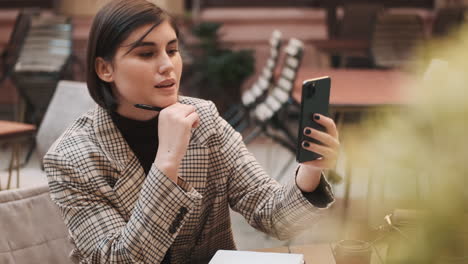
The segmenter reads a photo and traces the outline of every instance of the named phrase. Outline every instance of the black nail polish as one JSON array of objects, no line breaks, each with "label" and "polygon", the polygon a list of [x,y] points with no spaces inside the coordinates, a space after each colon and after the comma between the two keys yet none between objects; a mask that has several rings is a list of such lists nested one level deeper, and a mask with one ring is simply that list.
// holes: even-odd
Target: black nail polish
[{"label": "black nail polish", "polygon": [[307,142],[304,142],[303,145],[304,147],[308,147],[311,145]]},{"label": "black nail polish", "polygon": [[305,132],[306,135],[310,135],[311,134],[311,130],[310,129],[306,129]]},{"label": "black nail polish", "polygon": [[316,114],[315,116],[314,114],[314,119],[316,120],[320,120],[320,116]]}]

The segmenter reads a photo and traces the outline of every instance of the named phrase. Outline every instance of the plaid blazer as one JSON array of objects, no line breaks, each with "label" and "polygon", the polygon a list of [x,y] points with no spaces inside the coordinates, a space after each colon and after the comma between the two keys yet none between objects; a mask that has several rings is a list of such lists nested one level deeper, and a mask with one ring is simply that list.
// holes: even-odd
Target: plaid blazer
[{"label": "plaid blazer", "polygon": [[[75,121],[54,144],[44,158],[44,165],[47,175],[52,199],[59,207],[75,247],[73,254],[82,263],[160,263],[170,248],[172,263],[207,263],[218,249],[235,249],[230,221],[229,208],[242,214],[252,227],[281,239],[287,239],[311,224],[320,214],[323,209],[312,205],[296,185],[294,176],[285,187],[268,176],[245,146],[239,133],[220,117],[213,103],[195,98],[181,97],[179,102],[194,105],[200,117],[200,126],[194,130],[179,172],[179,185],[175,184],[153,165],[147,176],[138,160],[114,124],[107,111],[98,106]],[[335,200],[326,182],[327,197],[324,209]]]}]

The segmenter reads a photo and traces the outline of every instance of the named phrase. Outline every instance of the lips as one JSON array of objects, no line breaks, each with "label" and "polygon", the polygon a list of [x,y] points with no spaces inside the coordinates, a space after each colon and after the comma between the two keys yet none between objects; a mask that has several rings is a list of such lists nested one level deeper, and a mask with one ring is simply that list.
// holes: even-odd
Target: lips
[{"label": "lips", "polygon": [[175,79],[167,79],[165,80],[161,82],[160,82],[153,87],[157,88],[169,88],[173,86],[176,82],[175,83]]}]

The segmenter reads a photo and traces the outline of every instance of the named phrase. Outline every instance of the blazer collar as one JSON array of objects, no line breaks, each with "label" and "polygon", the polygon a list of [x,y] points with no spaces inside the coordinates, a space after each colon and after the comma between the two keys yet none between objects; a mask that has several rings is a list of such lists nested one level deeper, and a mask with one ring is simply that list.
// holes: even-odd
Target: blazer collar
[{"label": "blazer collar", "polygon": [[100,144],[103,151],[109,159],[110,161],[114,163],[119,171],[123,171],[128,163],[134,155],[127,143],[118,129],[115,125],[111,118],[110,114],[103,108],[97,105],[94,114],[94,130],[99,144]]}]

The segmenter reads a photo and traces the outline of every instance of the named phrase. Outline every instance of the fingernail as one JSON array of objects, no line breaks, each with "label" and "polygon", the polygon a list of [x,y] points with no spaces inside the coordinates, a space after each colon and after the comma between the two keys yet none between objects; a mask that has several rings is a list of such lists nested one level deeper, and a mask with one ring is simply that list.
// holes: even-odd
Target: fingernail
[{"label": "fingernail", "polygon": [[311,134],[311,130],[307,128],[305,131],[306,136],[307,135]]},{"label": "fingernail", "polygon": [[314,116],[315,121],[316,120],[320,120],[320,116],[316,114]]},{"label": "fingernail", "polygon": [[303,146],[305,147],[309,147],[311,145],[307,142],[303,142]]}]

